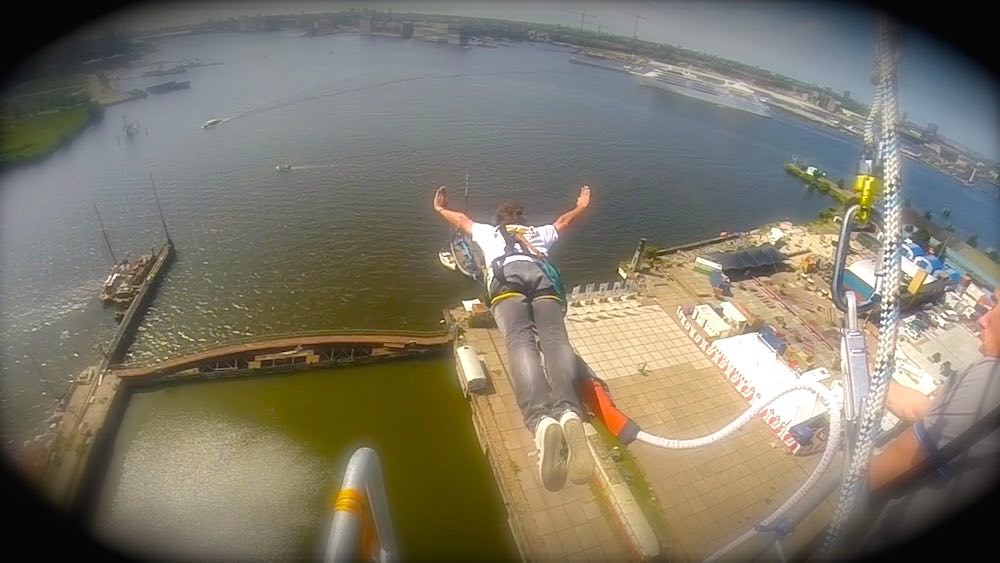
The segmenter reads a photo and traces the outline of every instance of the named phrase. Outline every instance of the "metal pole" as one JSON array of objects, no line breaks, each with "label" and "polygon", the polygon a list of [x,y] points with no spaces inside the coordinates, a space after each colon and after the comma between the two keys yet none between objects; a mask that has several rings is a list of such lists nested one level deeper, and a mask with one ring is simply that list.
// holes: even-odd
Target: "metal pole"
[{"label": "metal pole", "polygon": [[118,264],[114,254],[107,235],[106,230],[95,202],[93,206],[98,219],[99,223],[101,227],[103,237],[105,241],[110,255],[112,259],[112,265]]},{"label": "metal pole", "polygon": [[44,382],[45,379],[45,375],[33,357],[29,352],[27,347],[24,347],[25,354],[28,358],[35,369],[38,373],[40,377]]},{"label": "metal pole", "polygon": [[629,274],[635,273],[638,269],[641,262],[643,252],[645,248],[647,240],[644,238],[640,238],[639,242],[634,255],[631,262]]},{"label": "metal pole", "polygon": [[468,184],[469,174],[466,170],[465,180],[464,197],[464,204],[463,213],[467,213],[469,194],[469,189]]},{"label": "metal pole", "polygon": [[163,227],[165,233],[166,239],[168,243],[172,242],[166,225],[161,205],[159,201],[154,179],[152,173],[149,174],[154,195],[159,214],[161,219],[161,223]]},{"label": "metal pole", "polygon": [[331,527],[325,555],[325,561],[356,561],[361,555],[362,542],[367,510],[375,529],[379,541],[377,560],[388,561],[399,558],[378,456],[373,449],[365,447],[355,451],[348,463],[337,499],[336,508]]}]

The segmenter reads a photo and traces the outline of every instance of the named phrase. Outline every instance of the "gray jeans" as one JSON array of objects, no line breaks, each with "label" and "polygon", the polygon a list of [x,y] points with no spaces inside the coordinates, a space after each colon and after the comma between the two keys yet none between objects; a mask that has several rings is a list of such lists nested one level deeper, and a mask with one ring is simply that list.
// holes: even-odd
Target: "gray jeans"
[{"label": "gray jeans", "polygon": [[[540,297],[553,286],[537,264],[530,262],[514,262],[503,266],[508,283],[507,289],[522,294],[500,300],[491,309],[497,325],[504,335],[514,391],[527,429],[533,433],[542,416],[550,416],[558,420],[567,410],[583,415],[575,385],[577,362],[575,353],[569,343],[564,321],[563,305],[555,299]],[[544,358],[544,370],[536,339],[536,332]]]}]

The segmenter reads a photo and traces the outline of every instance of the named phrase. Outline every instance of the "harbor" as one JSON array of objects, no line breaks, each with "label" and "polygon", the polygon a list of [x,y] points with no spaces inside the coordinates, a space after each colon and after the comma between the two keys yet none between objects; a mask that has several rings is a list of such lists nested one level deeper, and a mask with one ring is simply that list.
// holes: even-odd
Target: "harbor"
[{"label": "harbor", "polygon": [[[574,290],[566,326],[587,372],[603,380],[614,403],[645,431],[672,438],[702,436],[733,420],[765,386],[807,377],[836,383],[839,316],[824,293],[836,231],[831,222],[811,223],[832,201],[778,168],[791,154],[802,154],[834,176],[857,159],[857,144],[781,115],[769,120],[637,86],[633,78],[567,63],[567,50],[518,42],[499,49],[459,49],[452,45],[341,34],[300,40],[285,34],[228,33],[162,40],[163,61],[225,52],[226,65],[190,72],[198,87],[149,99],[94,125],[69,150],[5,176],[4,254],[0,277],[6,297],[2,355],[4,438],[12,458],[50,426],[59,437],[34,466],[48,496],[82,516],[103,503],[109,516],[94,519],[97,533],[112,530],[116,539],[160,535],[136,556],[173,554],[180,558],[296,559],[309,557],[346,455],[361,443],[379,451],[405,558],[485,558],[510,540],[521,559],[705,558],[760,521],[806,479],[827,439],[822,404],[780,405],[767,417],[757,417],[731,439],[703,449],[675,452],[617,439],[594,416],[589,444],[598,465],[590,482],[550,494],[538,485],[536,459],[513,397],[502,338],[483,310],[455,306],[482,296],[482,287],[460,274],[451,233],[428,208],[433,185],[461,189],[463,169],[474,171],[469,216],[487,222],[499,202],[514,198],[526,204],[532,224],[543,224],[565,207],[578,178],[596,186],[595,212],[561,242],[553,258]],[[978,309],[984,283],[959,277],[907,247],[929,270],[915,293],[923,299],[951,287],[930,309],[908,313],[901,347],[911,358],[902,377],[921,391],[934,389],[945,361],[956,370],[973,341],[964,312]],[[982,247],[996,243],[987,203],[930,169],[905,168],[906,195],[924,209],[949,209],[956,223],[980,233]],[[136,182],[150,171],[162,176],[174,243],[167,254]],[[99,235],[83,217],[93,201],[110,219],[109,247],[130,252],[117,280],[107,274]],[[873,283],[871,239],[852,239],[849,284]],[[828,502],[787,539],[786,550],[801,552],[831,512]],[[140,77],[141,68],[120,89],[146,88],[174,77]],[[466,499],[449,520],[434,495]],[[639,236],[652,242],[637,265],[627,260]],[[467,378],[470,350],[484,377]],[[738,362],[741,354],[759,358],[766,370]],[[990,273],[976,260],[967,269]]]},{"label": "harbor", "polygon": [[[470,423],[502,499],[509,530],[522,560],[704,559],[721,548],[782,504],[813,470],[825,443],[822,405],[795,395],[763,412],[725,441],[694,451],[674,452],[615,438],[581,388],[592,417],[585,426],[595,465],[590,484],[567,486],[557,493],[546,492],[539,481],[534,441],[524,429],[512,388],[504,342],[486,310],[472,302],[443,313],[445,327],[438,331],[313,331],[247,338],[213,344],[161,362],[118,363],[174,252],[169,242],[159,250],[149,274],[126,313],[104,359],[78,377],[40,482],[49,496],[63,508],[83,514],[92,511],[108,454],[130,392],[177,383],[298,373],[302,370],[453,354],[457,387],[470,405]],[[838,317],[823,290],[823,262],[831,235],[821,228],[779,224],[645,253],[643,240],[620,279],[574,286],[566,319],[570,341],[581,362],[580,373],[600,381],[615,406],[645,432],[684,440],[713,432],[743,413],[771,378],[805,378],[836,386]],[[786,554],[806,554],[832,514],[833,500],[828,498],[781,542]],[[780,242],[774,263],[761,262],[730,282],[725,270],[713,276],[710,263]],[[937,384],[919,379],[920,367],[909,368],[906,385],[929,394]],[[889,414],[882,425],[889,432],[895,421]],[[965,337],[950,334],[953,345]],[[773,367],[760,368],[765,358]]]},{"label": "harbor", "polygon": [[[808,379],[837,390],[839,383],[839,315],[829,298],[828,250],[833,230],[821,225],[806,227],[784,223],[666,249],[633,262],[623,281],[579,285],[573,289],[566,321],[570,341],[587,372],[598,377],[616,407],[645,432],[682,440],[707,435],[727,425],[770,389]],[[683,451],[662,450],[638,441],[628,446],[610,435],[598,410],[584,400],[594,416],[587,427],[596,466],[591,487],[568,486],[558,493],[545,493],[538,480],[533,441],[524,429],[511,386],[503,336],[489,324],[488,312],[457,309],[456,370],[467,394],[481,446],[492,467],[512,519],[510,525],[524,560],[597,560],[666,558],[698,561],[712,556],[764,519],[796,491],[815,469],[826,442],[825,408],[810,394],[798,391],[774,403],[730,437],[708,447]],[[835,495],[823,500],[780,539],[780,551],[793,558],[810,557],[834,511]],[[943,382],[916,350],[904,342],[900,364],[924,366],[893,376],[902,385],[928,395]],[[749,255],[777,243],[782,249],[773,262],[762,261],[719,271],[701,265],[728,256]],[[956,337],[970,354],[977,341],[966,325],[922,336],[921,349]],[[764,533],[728,554],[738,560],[770,553],[775,537]],[[887,437],[900,429],[898,419],[888,412],[881,423]],[[875,331],[867,329],[869,351],[875,347]],[[644,240],[634,256],[642,256]],[[858,247],[859,259],[869,252]]]}]

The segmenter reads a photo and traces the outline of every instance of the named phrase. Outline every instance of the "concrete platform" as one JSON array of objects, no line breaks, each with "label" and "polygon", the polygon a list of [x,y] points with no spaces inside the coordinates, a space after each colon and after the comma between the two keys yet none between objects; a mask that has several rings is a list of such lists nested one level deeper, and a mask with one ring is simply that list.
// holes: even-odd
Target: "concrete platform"
[{"label": "concrete platform", "polygon": [[548,492],[540,483],[537,468],[537,459],[531,434],[525,429],[507,372],[508,365],[503,338],[496,329],[467,329],[459,343],[471,345],[480,355],[488,370],[491,386],[485,395],[469,395],[473,421],[482,447],[489,460],[508,512],[509,523],[523,560],[577,560],[600,561],[631,559],[635,558],[622,531],[617,528],[609,505],[595,494],[591,486],[567,484],[560,492]]},{"label": "concrete platform", "polygon": [[[761,419],[754,419],[730,440],[704,449],[679,451],[665,450],[637,442],[630,446],[666,515],[667,529],[658,531],[676,560],[702,560],[771,513],[803,483],[818,460],[818,456],[801,458],[787,454],[773,433]],[[735,419],[748,405],[723,377],[721,372],[659,303],[637,304],[635,314],[567,325],[573,345],[598,375],[607,381],[616,404],[646,431],[660,436],[685,439],[707,435]],[[802,524],[784,546],[792,554],[832,515],[832,505],[825,505]]]},{"label": "concrete platform", "polygon": [[[668,311],[713,299],[709,288],[698,286],[700,273],[684,280],[647,278],[645,297],[630,302],[571,308],[566,320],[571,344],[597,375],[606,381],[615,403],[646,431],[671,438],[691,438],[706,435],[724,426],[747,408],[747,404]],[[730,440],[701,450],[669,451],[638,443],[629,446],[652,493],[651,501],[666,521],[653,530],[664,554],[677,561],[702,560],[771,513],[805,481],[820,456],[795,457],[786,452],[771,429],[756,418]],[[523,426],[510,383],[503,339],[496,329],[468,329],[456,344],[472,344],[487,368],[492,387],[483,395],[469,396],[481,444],[490,461],[507,505],[511,525],[525,559],[604,559],[639,558],[616,519],[600,512],[602,490],[570,485],[557,494],[545,491],[538,481],[532,437]],[[783,544],[786,553],[794,553],[828,521],[834,506],[828,500],[799,526]],[[615,460],[604,460],[602,466],[615,467]],[[646,526],[655,522],[645,517]]]}]

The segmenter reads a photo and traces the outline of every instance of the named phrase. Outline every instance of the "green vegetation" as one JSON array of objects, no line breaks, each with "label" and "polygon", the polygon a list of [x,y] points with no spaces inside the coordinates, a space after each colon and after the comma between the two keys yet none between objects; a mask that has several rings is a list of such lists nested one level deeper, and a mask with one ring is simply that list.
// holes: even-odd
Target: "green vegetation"
[{"label": "green vegetation", "polygon": [[846,206],[853,200],[856,204],[856,199],[849,195],[852,192],[842,189],[843,181],[834,182],[825,176],[825,173],[818,171],[816,175],[807,173],[805,168],[800,165],[792,163],[786,163],[783,167],[788,173],[801,179],[810,187],[818,190],[829,195]]},{"label": "green vegetation", "polygon": [[87,88],[87,77],[82,74],[71,74],[62,76],[45,76],[24,81],[6,88],[4,94],[5,98],[16,98],[20,96],[33,95],[54,91]]},{"label": "green vegetation", "polygon": [[79,106],[72,108],[42,113],[29,117],[22,117],[11,119],[0,119],[0,165],[10,164],[46,155],[68,142],[90,122],[97,110],[89,106]]},{"label": "green vegetation", "polygon": [[819,222],[833,222],[835,217],[840,216],[841,210],[837,207],[830,207],[819,212],[818,216]]},{"label": "green vegetation", "polygon": [[978,245],[978,236],[974,234],[973,234],[966,240],[966,244],[967,244],[975,249]]},{"label": "green vegetation", "polygon": [[650,260],[657,258],[659,250],[659,248],[651,244],[647,244],[644,248],[643,255],[643,259]]}]

